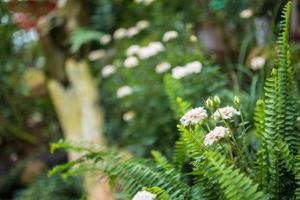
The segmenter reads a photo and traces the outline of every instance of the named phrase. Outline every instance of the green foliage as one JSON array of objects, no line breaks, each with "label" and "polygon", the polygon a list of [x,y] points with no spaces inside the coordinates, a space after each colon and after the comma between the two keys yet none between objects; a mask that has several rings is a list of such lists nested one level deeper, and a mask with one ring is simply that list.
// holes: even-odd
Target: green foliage
[{"label": "green foliage", "polygon": [[[131,199],[138,191],[143,190],[159,195],[157,199],[203,199],[207,200],[222,199],[232,200],[253,199],[261,200],[266,199],[274,200],[299,198],[300,172],[299,162],[300,156],[295,153],[299,151],[298,141],[300,137],[296,135],[297,100],[296,85],[294,79],[294,74],[290,62],[288,43],[288,19],[290,11],[290,3],[288,3],[283,13],[284,21],[281,25],[282,31],[278,40],[279,50],[278,60],[270,75],[265,81],[264,94],[263,98],[257,101],[254,118],[257,138],[253,136],[260,144],[258,150],[250,144],[245,142],[245,137],[249,137],[253,132],[249,131],[248,123],[244,118],[243,112],[239,105],[235,104],[235,107],[220,107],[225,103],[217,96],[208,98],[205,107],[201,108],[203,112],[199,114],[197,109],[191,110],[191,105],[200,105],[189,98],[189,91],[186,92],[185,79],[179,81],[174,79],[169,75],[164,76],[164,85],[170,105],[177,121],[182,115],[188,115],[187,119],[191,122],[187,124],[183,123],[177,126],[180,133],[180,137],[175,144],[172,161],[157,151],[152,151],[153,159],[130,158],[126,159],[113,154],[95,150],[86,151],[81,158],[70,165],[66,164],[58,168],[54,168],[53,172],[62,171],[67,174],[85,165],[87,160],[93,160],[92,169],[104,171],[124,193],[127,199]],[[56,146],[69,150],[76,149],[76,144],[62,142]],[[208,83],[201,86],[209,90],[213,83]],[[203,74],[209,75],[214,69],[203,70]],[[256,157],[248,155],[252,150],[258,153]],[[198,89],[205,94],[202,89]],[[241,101],[241,105],[245,102]]]},{"label": "green foliage", "polygon": [[103,35],[103,33],[98,31],[83,29],[80,29],[73,31],[70,38],[71,46],[71,52],[73,53],[79,50],[82,46],[83,45],[89,43],[87,42],[95,41],[99,41],[100,39]]},{"label": "green foliage", "polygon": [[218,182],[225,195],[226,199],[236,200],[247,199],[260,200],[264,198],[263,192],[258,191],[258,185],[253,183],[253,181],[247,177],[244,173],[241,173],[239,169],[235,169],[234,170],[235,166],[227,164],[227,159],[223,156],[215,152],[206,151],[205,155],[207,159],[208,169],[206,170],[212,170],[212,175],[217,177]]},{"label": "green foliage", "polygon": [[84,192],[82,186],[80,185],[81,181],[79,177],[73,177],[71,178],[67,181],[63,180],[60,176],[57,175],[50,178],[49,178],[45,175],[40,175],[34,182],[31,186],[23,191],[22,191],[16,196],[15,200],[38,200],[42,199],[47,200],[62,200],[60,199],[69,200],[80,200]]}]

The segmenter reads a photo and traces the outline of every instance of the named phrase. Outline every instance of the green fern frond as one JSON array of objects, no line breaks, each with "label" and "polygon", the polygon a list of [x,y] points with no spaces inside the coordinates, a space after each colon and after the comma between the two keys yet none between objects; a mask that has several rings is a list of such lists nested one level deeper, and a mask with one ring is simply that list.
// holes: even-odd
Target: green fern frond
[{"label": "green fern frond", "polygon": [[257,134],[260,137],[262,137],[263,132],[264,128],[264,101],[262,99],[258,99],[260,100],[257,100],[255,109],[254,118],[254,124],[256,128]]},{"label": "green fern frond", "polygon": [[200,190],[201,195],[204,199],[211,200],[221,200],[225,198],[221,189],[215,177],[211,176],[212,175],[208,173],[207,164],[205,156],[201,156],[196,160],[192,162],[193,166],[194,166],[192,175],[193,173],[194,177],[195,175],[193,188],[198,188],[198,190]]},{"label": "green fern frond", "polygon": [[203,145],[204,133],[200,132],[202,131],[196,128],[197,131],[187,130],[184,126],[180,125],[178,125],[178,128],[184,141],[185,141],[187,152],[187,156],[192,159],[196,159],[201,156],[202,156],[203,150],[204,152]]},{"label": "green fern frond", "polygon": [[153,156],[155,163],[156,161],[157,167],[158,167],[162,169],[165,174],[169,174],[175,178],[181,179],[181,174],[175,168],[160,152],[156,151],[151,151],[151,155]]},{"label": "green fern frond", "polygon": [[212,174],[218,181],[220,185],[224,192],[226,199],[231,200],[243,200],[241,199],[261,200],[265,199],[264,194],[258,190],[258,185],[253,183],[253,181],[247,177],[244,173],[241,172],[232,165],[229,165],[225,157],[218,153],[210,151],[204,153],[207,160],[207,164],[210,169]]},{"label": "green fern frond", "polygon": [[277,109],[278,113],[278,118],[279,122],[278,126],[280,134],[282,135],[289,145],[293,153],[297,153],[299,143],[297,134],[295,131],[296,112],[295,103],[295,89],[294,74],[294,70],[291,65],[290,58],[290,51],[288,43],[288,38],[289,30],[288,32],[289,24],[289,18],[291,10],[291,2],[288,2],[284,9],[282,16],[284,20],[280,23],[280,34],[277,43],[279,47],[278,54],[278,92],[279,92]]},{"label": "green fern frond", "polygon": [[178,200],[183,199],[188,195],[190,187],[176,178],[169,175],[163,172],[157,171],[154,166],[150,163],[140,159],[133,159],[120,164],[119,164],[109,169],[104,171],[111,176],[117,176],[122,183],[122,187],[128,196],[132,198],[136,193],[144,187],[159,187],[166,191],[170,195],[170,199]]},{"label": "green fern frond", "polygon": [[185,90],[184,89],[180,82],[176,80],[170,75],[166,75],[164,78],[164,84],[165,90],[169,100],[171,108],[175,114],[176,118],[180,118],[191,106],[188,102],[183,101],[181,97],[181,92]]},{"label": "green fern frond", "polygon": [[299,200],[300,200],[300,153],[299,151],[295,158],[296,161],[295,166],[295,170],[294,170],[296,175],[295,177],[297,186],[296,193],[295,191],[296,195],[296,199]]},{"label": "green fern frond", "polygon": [[263,159],[260,164],[261,164],[260,169],[264,172],[260,173],[266,177],[263,177],[263,183],[261,183],[264,190],[270,193],[271,198],[277,196],[279,191],[279,167],[278,169],[279,161],[279,153],[276,146],[276,141],[278,141],[279,135],[278,130],[277,111],[276,113],[277,100],[276,102],[278,84],[277,79],[277,70],[273,69],[272,72],[271,77],[268,78],[265,83],[265,107],[264,111],[265,115],[265,121],[263,134],[262,141],[262,148],[261,154],[262,154],[261,158]]},{"label": "green fern frond", "polygon": [[180,172],[186,160],[187,156],[187,146],[185,142],[184,136],[181,135],[179,139],[177,140],[175,144],[174,149],[172,160],[172,162],[176,169],[178,169]]}]

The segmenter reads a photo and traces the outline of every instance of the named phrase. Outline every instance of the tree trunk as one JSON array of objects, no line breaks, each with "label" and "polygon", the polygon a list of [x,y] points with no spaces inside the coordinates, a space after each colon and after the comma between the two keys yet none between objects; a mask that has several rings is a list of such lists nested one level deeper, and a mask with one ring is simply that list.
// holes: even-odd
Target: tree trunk
[{"label": "tree trunk", "polygon": [[[78,27],[86,25],[88,20],[88,12],[87,6],[89,1],[83,0],[68,0],[65,5],[57,10],[52,12],[45,16],[41,17],[38,23],[38,29],[40,36],[40,43],[43,49],[47,61],[49,81],[48,82],[48,89],[54,105],[66,139],[75,142],[87,141],[105,147],[105,142],[101,135],[101,131],[103,126],[103,115],[98,103],[98,96],[97,87],[89,71],[89,67],[86,62],[81,61],[79,62],[75,61],[74,56],[69,54],[69,39],[70,33]],[[97,173],[85,176],[85,183],[88,195],[88,199],[93,200],[112,200],[115,198],[109,190],[108,183],[106,179],[99,180]],[[75,153],[70,153],[68,158],[72,160],[78,158],[79,155]]]}]

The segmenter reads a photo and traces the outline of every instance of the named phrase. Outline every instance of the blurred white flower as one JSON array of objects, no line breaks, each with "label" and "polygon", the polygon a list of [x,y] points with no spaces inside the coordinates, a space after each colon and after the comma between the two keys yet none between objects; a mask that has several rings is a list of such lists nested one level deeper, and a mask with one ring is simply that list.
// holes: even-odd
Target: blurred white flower
[{"label": "blurred white flower", "polygon": [[196,73],[200,73],[202,69],[202,63],[198,61],[194,61],[189,63],[188,63],[184,66],[178,66],[172,69],[172,74],[173,78],[178,79],[180,79],[191,74]]},{"label": "blurred white flower", "polygon": [[207,112],[203,107],[199,107],[197,108],[191,109],[191,110],[186,113],[185,113],[183,117],[181,117],[180,121],[183,126],[187,126],[192,124],[194,125],[198,123],[202,120],[207,118]]},{"label": "blurred white flower", "polygon": [[241,19],[242,18],[245,19],[249,18],[253,15],[253,11],[250,9],[244,9],[246,10],[242,10],[239,15]]},{"label": "blurred white flower", "polygon": [[98,50],[95,50],[89,53],[88,58],[90,61],[94,61],[105,57],[106,55],[106,51],[102,49]]},{"label": "blurred white flower", "polygon": [[227,107],[220,108],[215,111],[213,115],[213,117],[215,120],[224,119],[230,119],[236,115],[240,115],[240,112],[236,110],[236,109],[231,106],[225,106]]},{"label": "blurred white flower", "polygon": [[118,98],[122,98],[126,96],[131,95],[133,92],[132,88],[130,86],[126,85],[123,86],[118,89],[116,94]]},{"label": "blurred white flower", "polygon": [[127,122],[131,121],[135,116],[135,112],[133,111],[129,111],[123,114],[123,120]]},{"label": "blurred white flower", "polygon": [[150,25],[149,21],[145,20],[141,20],[136,23],[136,27],[137,27],[141,30],[148,28]]},{"label": "blurred white flower", "polygon": [[178,33],[176,31],[172,30],[173,31],[168,31],[164,33],[162,40],[164,42],[166,42],[174,39],[178,37]]},{"label": "blurred white flower", "polygon": [[126,58],[124,62],[124,66],[127,68],[132,68],[136,67],[139,63],[138,59],[134,56],[130,56]]},{"label": "blurred white flower", "polygon": [[228,129],[224,127],[220,126],[218,126],[216,127],[206,135],[204,141],[204,145],[207,146],[211,145],[215,142],[222,138],[228,133]]},{"label": "blurred white flower", "polygon": [[155,41],[154,42],[150,42],[148,45],[149,48],[153,51],[159,53],[157,52],[161,52],[165,50],[165,48],[161,42]]},{"label": "blurred white flower", "polygon": [[260,69],[265,65],[266,59],[264,57],[260,56],[255,56],[257,57],[253,57],[251,60],[250,66],[252,70],[256,70],[255,71]]},{"label": "blurred white flower", "polygon": [[153,200],[158,196],[155,194],[153,194],[149,192],[145,191],[139,191],[139,193],[138,191],[132,199],[133,200]]},{"label": "blurred white flower", "polygon": [[124,28],[120,28],[116,30],[115,31],[113,35],[114,39],[121,39],[125,37],[126,37],[127,33],[127,30]]},{"label": "blurred white flower", "polygon": [[140,29],[137,27],[134,26],[128,29],[127,30],[127,36],[130,38],[136,35],[140,32]]},{"label": "blurred white flower", "polygon": [[31,126],[35,126],[34,125],[39,123],[43,121],[43,115],[39,112],[35,112],[31,115],[30,116],[28,120],[28,124]]},{"label": "blurred white flower", "polygon": [[155,1],[156,0],[134,0],[134,2],[140,4],[149,5]]},{"label": "blurred white flower", "polygon": [[127,56],[131,56],[137,54],[138,54],[139,50],[140,50],[140,46],[138,45],[131,45],[127,50],[126,52]]},{"label": "blurred white flower", "polygon": [[185,67],[179,66],[178,66],[172,69],[172,77],[175,79],[180,79],[188,75],[187,74]]},{"label": "blurred white flower", "polygon": [[198,41],[198,39],[195,35],[191,35],[189,39],[190,39],[190,41],[194,43]]},{"label": "blurred white flower", "polygon": [[103,67],[101,72],[103,77],[107,77],[115,73],[116,69],[114,65],[107,65]]},{"label": "blurred white flower", "polygon": [[100,42],[103,46],[104,45],[108,44],[111,40],[111,35],[107,34],[105,34],[100,38]]},{"label": "blurred white flower", "polygon": [[140,48],[138,53],[138,57],[143,60],[146,59],[147,59],[165,50],[165,48],[161,42],[150,42],[147,46],[143,47]]},{"label": "blurred white flower", "polygon": [[171,68],[171,64],[167,62],[161,62],[163,63],[159,63],[156,67],[156,72],[159,74],[163,73],[167,71]]},{"label": "blurred white flower", "polygon": [[198,61],[192,61],[194,62],[187,63],[185,66],[187,73],[188,74],[196,73],[200,73],[202,69],[202,63]]}]

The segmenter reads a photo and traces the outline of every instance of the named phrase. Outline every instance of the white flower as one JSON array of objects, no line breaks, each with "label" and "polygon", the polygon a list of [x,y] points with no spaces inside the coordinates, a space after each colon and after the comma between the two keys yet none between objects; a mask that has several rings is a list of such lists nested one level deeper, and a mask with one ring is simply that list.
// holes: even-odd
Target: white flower
[{"label": "white flower", "polygon": [[114,65],[107,65],[103,67],[101,72],[103,77],[107,77],[115,73],[116,69]]},{"label": "white flower", "polygon": [[39,112],[35,112],[31,115],[30,116],[28,120],[28,124],[31,126],[35,126],[34,125],[39,123],[43,121],[43,115]]},{"label": "white flower", "polygon": [[190,39],[190,41],[194,43],[198,41],[198,39],[195,35],[191,35],[189,39]]},{"label": "white flower", "polygon": [[158,196],[156,195],[146,191],[139,191],[139,193],[138,191],[132,199],[133,200],[153,200]]},{"label": "white flower", "polygon": [[131,111],[126,112],[123,116],[123,120],[127,122],[131,121],[135,116],[135,112]]},{"label": "white flower", "polygon": [[167,62],[163,62],[159,64],[156,66],[156,72],[159,74],[163,73],[167,71],[171,68],[171,64]]},{"label": "white flower", "polygon": [[185,67],[179,66],[178,66],[172,69],[172,77],[175,79],[180,79],[188,75],[186,70]]},{"label": "white flower", "polygon": [[252,70],[256,70],[255,71],[262,68],[264,65],[266,61],[264,57],[260,56],[257,56],[253,58],[252,57],[250,65]]},{"label": "white flower", "polygon": [[253,15],[253,11],[250,9],[244,9],[246,10],[242,10],[239,15],[241,19],[242,18],[245,19],[249,18]]},{"label": "white flower", "polygon": [[129,28],[127,31],[127,36],[130,38],[138,34],[140,30],[139,28],[134,26],[134,27]]},{"label": "white flower", "polygon": [[143,60],[147,59],[165,50],[165,48],[161,42],[150,42],[147,46],[143,47],[140,48],[138,52],[138,57]]},{"label": "white flower", "polygon": [[228,129],[224,127],[220,126],[218,126],[216,127],[205,136],[204,143],[205,146],[211,145],[215,142],[222,138],[228,133]]},{"label": "white flower", "polygon": [[151,3],[155,1],[156,0],[134,0],[135,3],[142,4],[146,5],[146,6],[151,4]]},{"label": "white flower", "polygon": [[185,115],[181,117],[180,121],[183,126],[187,126],[191,124],[195,125],[196,124],[202,120],[206,118],[207,118],[207,112],[203,107],[199,107],[197,108],[191,109],[191,110],[184,114]]},{"label": "white flower", "polygon": [[116,30],[115,31],[113,35],[114,39],[121,39],[125,37],[126,37],[127,31],[125,28],[120,28]]},{"label": "white flower", "polygon": [[138,59],[136,57],[132,56],[128,57],[127,57],[124,62],[124,66],[127,68],[132,68],[136,67],[139,63]]},{"label": "white flower", "polygon": [[105,34],[100,38],[100,42],[103,46],[104,45],[108,44],[111,40],[111,35],[107,34]]},{"label": "white flower", "polygon": [[185,65],[186,70],[188,74],[196,73],[200,73],[202,69],[202,63],[201,63],[198,61],[194,61],[192,62],[191,62]]},{"label": "white flower", "polygon": [[126,85],[123,86],[118,89],[116,94],[118,98],[122,98],[126,96],[131,95],[133,92],[132,88],[130,86]]},{"label": "white flower", "polygon": [[149,5],[155,1],[156,0],[144,0],[144,4],[147,5]]},{"label": "white flower", "polygon": [[136,23],[136,27],[137,27],[141,30],[148,28],[150,25],[149,21],[145,20],[141,20]]},{"label": "white flower", "polygon": [[178,33],[176,31],[172,30],[173,31],[168,31],[164,33],[162,40],[164,42],[166,42],[174,39],[178,37]]},{"label": "white flower", "polygon": [[218,109],[214,112],[213,117],[215,120],[224,119],[230,119],[236,115],[240,115],[240,112],[239,112],[234,108],[230,106],[225,106],[227,107],[220,108]]},{"label": "white flower", "polygon": [[102,58],[106,56],[106,51],[102,49],[98,50],[95,50],[89,53],[88,57],[90,61],[94,61]]},{"label": "white flower", "polygon": [[200,73],[202,69],[202,65],[201,62],[197,61],[193,61],[193,62],[188,63],[184,66],[178,66],[172,69],[172,75],[174,79],[180,79],[188,75],[195,73]]},{"label": "white flower", "polygon": [[148,44],[148,48],[151,49],[149,50],[156,54],[165,50],[165,48],[161,42],[155,41],[156,42],[151,42]]},{"label": "white flower", "polygon": [[131,56],[137,54],[138,54],[139,50],[140,50],[140,46],[138,45],[131,45],[127,50],[126,52],[127,56]]}]

